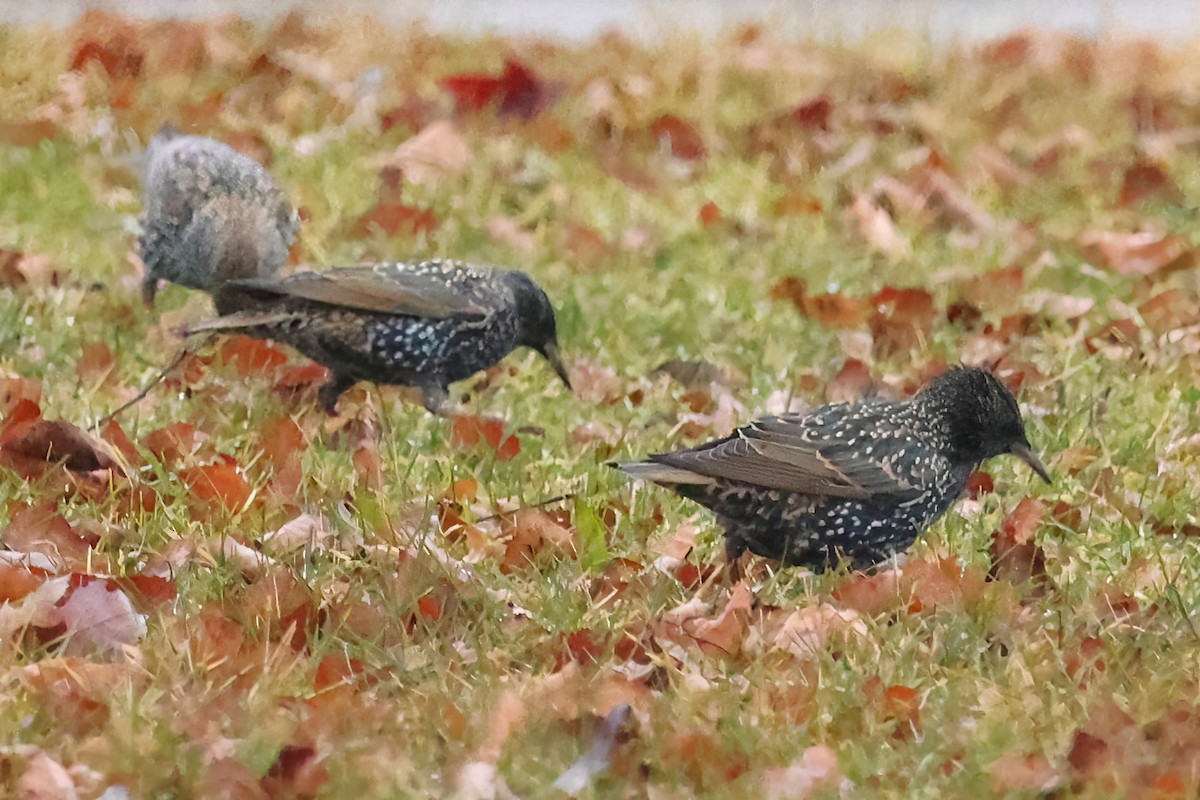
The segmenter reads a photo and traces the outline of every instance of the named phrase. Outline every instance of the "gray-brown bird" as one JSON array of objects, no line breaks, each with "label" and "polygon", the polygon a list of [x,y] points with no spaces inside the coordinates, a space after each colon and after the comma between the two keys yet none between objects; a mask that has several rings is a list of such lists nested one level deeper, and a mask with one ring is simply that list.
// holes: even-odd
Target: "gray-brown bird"
[{"label": "gray-brown bird", "polygon": [[647,461],[615,465],[636,477],[654,481],[712,510],[725,530],[727,555],[732,560],[746,550],[793,565],[803,565],[820,571],[844,558],[853,568],[866,568],[904,550],[963,494],[969,476],[983,461],[1002,454],[1016,455],[1049,484],[1050,476],[1030,447],[1016,399],[994,375],[980,368],[958,366],[932,381],[910,400],[897,402],[875,401],[828,405],[804,414],[765,417],[736,430],[732,435],[694,448],[651,456]]},{"label": "gray-brown bird", "polygon": [[526,273],[445,260],[339,268],[277,277],[230,280],[213,293],[220,318],[193,327],[189,332],[228,331],[286,343],[330,369],[333,377],[318,393],[322,406],[332,414],[340,395],[358,380],[420,388],[426,408],[440,414],[448,398],[448,386],[494,364],[520,345],[529,347],[542,354],[569,389],[569,377],[559,355],[554,310],[542,289]]},{"label": "gray-brown bird", "polygon": [[210,292],[227,279],[272,276],[284,265],[298,228],[298,217],[266,169],[253,159],[224,144],[205,137],[184,135],[167,124],[152,138],[146,152],[142,184],[144,212],[139,243],[141,257],[147,269],[142,291],[147,304],[153,304],[159,279]]}]

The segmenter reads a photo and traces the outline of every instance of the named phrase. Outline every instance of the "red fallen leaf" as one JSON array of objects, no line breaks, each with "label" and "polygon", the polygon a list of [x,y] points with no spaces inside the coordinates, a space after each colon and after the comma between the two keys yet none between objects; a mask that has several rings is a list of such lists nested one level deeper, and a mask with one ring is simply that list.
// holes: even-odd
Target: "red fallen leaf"
[{"label": "red fallen leaf", "polygon": [[574,631],[563,637],[563,651],[556,656],[555,672],[560,671],[568,660],[587,665],[599,662],[600,656],[604,653],[607,643],[608,637],[604,635],[598,635],[590,629],[585,628]]},{"label": "red fallen leaf", "polygon": [[984,61],[1006,69],[1014,69],[1025,63],[1032,50],[1031,35],[1027,32],[1021,32],[990,42],[985,46],[981,55]]},{"label": "red fallen leaf", "polygon": [[417,600],[417,611],[420,617],[431,622],[435,622],[439,620],[442,614],[442,604],[437,598],[432,595],[424,595]]},{"label": "red fallen leaf", "polygon": [[207,441],[208,436],[189,423],[177,422],[151,432],[142,438],[141,444],[163,463],[178,462],[197,453],[202,445]]},{"label": "red fallen leaf", "polygon": [[702,206],[698,214],[698,218],[702,226],[707,227],[711,227],[721,222],[725,218],[720,209],[714,202],[710,201]]},{"label": "red fallen leaf", "polygon": [[528,120],[557,100],[558,88],[548,85],[518,60],[510,59],[505,62],[503,73],[499,76],[475,73],[452,75],[441,80],[440,85],[454,96],[458,113],[480,111],[496,103],[498,116],[514,116]]},{"label": "red fallen leaf", "polygon": [[729,745],[711,733],[700,731],[673,734],[664,741],[663,757],[666,762],[680,767],[694,790],[703,793],[734,781],[748,770],[749,762],[745,754],[731,749]]},{"label": "red fallen leaf", "polygon": [[785,117],[802,129],[809,130],[818,130],[825,131],[829,129],[829,124],[833,109],[832,103],[826,97],[819,97],[802,104],[787,112]]},{"label": "red fallen leaf", "polygon": [[1195,250],[1182,237],[1150,231],[1125,233],[1092,229],[1081,233],[1077,240],[1086,257],[1121,275],[1152,275],[1160,273],[1168,273],[1191,267],[1195,262]]},{"label": "red fallen leaf", "polygon": [[156,605],[173,601],[177,596],[177,588],[174,582],[165,578],[148,575],[132,575],[112,579],[113,583],[124,591],[138,605],[143,607]]},{"label": "red fallen leaf", "polygon": [[827,401],[832,403],[857,401],[873,393],[877,385],[865,363],[857,359],[847,359],[843,366],[836,376],[828,382],[825,389]]},{"label": "red fallen leaf", "polygon": [[1155,200],[1165,203],[1178,205],[1184,201],[1184,194],[1178,185],[1162,166],[1145,160],[1140,160],[1128,168],[1124,175],[1119,197],[1119,203],[1122,207],[1129,208],[1147,200]]},{"label": "red fallen leaf", "polygon": [[1109,748],[1107,742],[1080,729],[1075,735],[1072,745],[1066,760],[1079,775],[1086,776],[1103,768],[1109,761]]},{"label": "red fallen leaf", "polygon": [[62,420],[51,421],[40,419],[20,430],[10,431],[6,425],[4,437],[0,440],[0,451],[4,456],[3,460],[11,464],[15,457],[45,464],[61,464],[71,471],[88,472],[115,468],[116,464],[104,449],[102,444],[72,424]]},{"label": "red fallen leaf", "polygon": [[994,536],[991,548],[993,561],[992,576],[998,579],[1005,579],[1017,584],[1045,574],[1045,554],[1033,539],[1045,516],[1046,508],[1042,503],[1031,498],[1025,498],[1005,518]]},{"label": "red fallen leaf", "polygon": [[28,398],[21,398],[11,406],[0,427],[0,447],[23,436],[33,428],[41,419],[41,409],[37,402]]},{"label": "red fallen leaf", "polygon": [[790,300],[805,316],[816,320],[827,327],[838,329],[854,328],[866,321],[872,310],[870,305],[865,301],[838,293],[829,293],[814,295],[808,294],[806,284],[800,279],[794,276],[787,276],[775,284],[770,291],[773,298]]},{"label": "red fallen leaf", "polygon": [[311,746],[288,745],[282,748],[275,761],[260,781],[260,785],[270,798],[312,798],[318,795],[323,786],[329,781],[330,775],[316,749]]},{"label": "red fallen leaf", "polygon": [[332,375],[326,367],[316,363],[291,366],[280,371],[274,385],[278,389],[289,390],[305,389],[326,384]]},{"label": "red fallen leaf", "polygon": [[870,302],[876,311],[868,323],[874,340],[876,353],[881,357],[892,357],[909,351],[928,340],[936,313],[932,295],[925,290],[913,288],[902,289],[887,287],[871,297]]},{"label": "red fallen leaf", "polygon": [[40,586],[47,576],[43,570],[10,564],[5,561],[0,561],[0,603],[17,602]]},{"label": "red fallen leaf", "polygon": [[432,212],[401,203],[381,203],[359,218],[355,226],[355,232],[359,237],[368,235],[377,228],[390,236],[415,236],[421,233],[427,233],[437,228],[440,223]]},{"label": "red fallen leaf", "polygon": [[362,661],[339,654],[331,654],[323,657],[317,667],[313,681],[314,690],[318,692],[324,691],[336,686],[352,684],[365,672],[366,666]]},{"label": "red fallen leaf", "polygon": [[231,459],[224,459],[215,463],[204,466],[188,468],[180,472],[180,476],[189,489],[194,498],[204,503],[220,502],[229,511],[236,511],[244,507],[251,497],[252,489],[242,476],[236,463]]},{"label": "red fallen leaf", "polygon": [[692,123],[672,114],[658,116],[651,124],[649,130],[651,135],[658,144],[676,157],[688,161],[695,161],[707,157],[707,151],[702,138]]},{"label": "red fallen leaf", "polygon": [[451,439],[452,446],[461,449],[474,447],[482,441],[495,451],[497,459],[501,461],[510,460],[520,453],[520,440],[515,436],[505,436],[505,425],[501,420],[490,418],[483,418],[471,415],[459,415],[454,417],[452,424]]},{"label": "red fallen leaf", "polygon": [[287,363],[289,359],[288,355],[282,350],[265,341],[242,335],[228,337],[220,349],[220,358],[225,363],[235,366],[240,377],[251,378],[275,369]]},{"label": "red fallen leaf", "polygon": [[73,527],[55,508],[53,503],[22,507],[12,513],[10,520],[0,537],[7,549],[20,552],[44,554],[59,568],[80,567],[87,564],[92,548],[99,540],[97,536]]},{"label": "red fallen leaf", "polygon": [[261,436],[261,445],[264,456],[275,471],[283,470],[292,460],[298,460],[306,448],[306,444],[303,432],[297,422],[290,416],[286,414],[267,421],[262,427]]},{"label": "red fallen leaf", "polygon": [[101,438],[130,465],[140,466],[145,462],[136,446],[128,437],[115,419],[109,419],[105,423],[100,433]]},{"label": "red fallen leaf", "polygon": [[1077,647],[1070,648],[1064,661],[1064,669],[1070,677],[1081,684],[1081,688],[1085,688],[1087,681],[1082,674],[1085,668],[1101,673],[1106,671],[1107,666],[1104,657],[1104,644],[1099,638],[1090,637],[1084,637]]},{"label": "red fallen leaf", "polygon": [[22,419],[34,419],[40,416],[40,402],[42,389],[41,382],[35,379],[20,377],[0,377],[0,411],[5,419],[0,425],[0,440],[4,439],[2,431],[9,425],[9,418],[23,401],[28,401],[29,405],[23,406],[23,410],[17,413]]},{"label": "red fallen leaf", "polygon": [[994,490],[994,480],[990,474],[981,470],[976,470],[969,476],[965,490],[965,496],[971,499],[976,499],[985,494],[991,494]]},{"label": "red fallen leaf", "polygon": [[131,26],[117,22],[111,17],[104,15],[102,20],[94,19],[90,12],[80,20],[81,28],[87,21],[89,34],[77,42],[70,61],[70,70],[79,72],[89,63],[96,62],[104,69],[110,79],[123,78],[135,78],[141,73],[145,55],[134,39]]},{"label": "red fallen leaf", "polygon": [[212,361],[212,356],[198,354],[194,352],[185,355],[178,365],[164,381],[169,386],[181,386],[189,388],[199,384]]}]

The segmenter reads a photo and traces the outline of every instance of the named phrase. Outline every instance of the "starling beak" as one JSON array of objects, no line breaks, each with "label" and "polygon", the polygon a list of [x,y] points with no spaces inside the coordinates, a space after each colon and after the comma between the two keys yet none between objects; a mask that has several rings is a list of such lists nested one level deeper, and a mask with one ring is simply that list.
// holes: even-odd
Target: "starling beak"
[{"label": "starling beak", "polygon": [[139,240],[140,253],[147,270],[142,292],[147,303],[152,305],[159,280],[166,280],[193,288],[211,291],[228,279],[275,275],[286,260],[298,226],[298,217],[261,164],[223,144],[204,137],[182,135],[167,125],[153,137],[146,151],[142,184],[144,212]]},{"label": "starling beak", "polygon": [[561,359],[559,353],[557,345],[552,343],[544,347],[542,354],[568,390],[573,390],[567,369]]},{"label": "starling beak", "polygon": [[359,380],[421,389],[425,407],[440,414],[447,400],[449,385],[494,364],[520,345],[541,352],[568,386],[567,372],[558,355],[554,312],[543,290],[523,272],[438,260],[417,263],[398,263],[335,268],[325,272],[303,272],[281,277],[257,277],[227,281],[213,294],[221,317],[191,328],[192,333],[204,330],[231,331],[287,343],[330,369],[334,375],[319,395],[322,406],[332,413],[341,394]]},{"label": "starling beak", "polygon": [[826,405],[811,412],[762,418],[736,430],[731,436],[690,449],[655,455],[642,462],[616,465],[635,477],[652,480],[712,510],[725,530],[727,553],[733,558],[746,550],[790,564],[823,569],[843,558],[856,568],[868,567],[904,550],[962,494],[969,476],[982,461],[1008,452],[1018,456],[1048,481],[1049,475],[1029,447],[1017,403],[1006,387],[985,369],[961,367],[938,377],[908,401]]},{"label": "starling beak", "polygon": [[1027,444],[1021,443],[1012,446],[1011,453],[1032,468],[1037,475],[1048,485],[1052,485],[1052,480],[1048,471],[1037,456]]}]

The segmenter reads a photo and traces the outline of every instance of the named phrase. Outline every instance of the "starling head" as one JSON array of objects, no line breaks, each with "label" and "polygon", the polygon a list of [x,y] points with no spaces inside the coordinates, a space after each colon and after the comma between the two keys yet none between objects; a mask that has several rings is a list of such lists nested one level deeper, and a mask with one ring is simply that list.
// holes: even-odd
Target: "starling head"
[{"label": "starling head", "polygon": [[529,347],[543,355],[569,390],[571,386],[567,371],[559,355],[557,338],[555,313],[546,294],[528,275],[516,270],[503,272],[500,278],[512,292],[515,300],[520,329],[520,344]]},{"label": "starling head", "polygon": [[998,455],[1012,454],[1024,461],[1047,483],[1051,482],[1048,472],[1031,449],[1016,400],[1004,384],[989,371],[978,367],[955,367],[931,382],[917,395],[916,403],[926,407],[945,421],[950,457],[957,461],[976,464]]}]

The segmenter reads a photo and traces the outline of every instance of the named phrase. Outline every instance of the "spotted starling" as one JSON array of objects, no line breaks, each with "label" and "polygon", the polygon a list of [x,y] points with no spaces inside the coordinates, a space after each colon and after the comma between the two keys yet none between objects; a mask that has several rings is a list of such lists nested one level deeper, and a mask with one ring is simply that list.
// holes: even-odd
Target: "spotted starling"
[{"label": "spotted starling", "polygon": [[167,124],[151,140],[146,152],[143,179],[144,211],[139,242],[141,257],[147,269],[142,291],[147,304],[153,304],[159,279],[210,292],[225,279],[273,276],[285,262],[298,227],[298,217],[261,164],[226,145],[204,137],[183,135]]},{"label": "spotted starling", "polygon": [[281,277],[234,279],[219,287],[214,295],[220,318],[193,327],[188,333],[210,330],[229,331],[287,343],[332,370],[332,378],[318,393],[322,406],[332,414],[340,395],[359,380],[420,388],[426,408],[439,414],[448,398],[448,385],[494,364],[518,346],[527,346],[542,354],[569,389],[569,378],[558,353],[555,314],[546,294],[530,277],[519,271],[471,265],[455,261],[432,261],[337,268],[322,272],[303,272]]},{"label": "spotted starling", "polygon": [[1029,446],[1017,402],[1005,386],[991,373],[980,368],[958,366],[932,381],[911,399],[899,402],[876,401],[826,405],[808,413],[764,417],[734,431],[732,435],[694,448],[651,456],[647,461],[615,465],[632,475],[659,483],[712,510],[726,531],[726,551],[731,561],[746,550],[784,563],[822,570],[844,558],[853,568],[866,568],[904,550],[962,494],[970,474],[986,459],[1008,452],[1024,461],[1048,483],[1051,477]]}]

